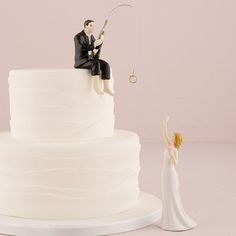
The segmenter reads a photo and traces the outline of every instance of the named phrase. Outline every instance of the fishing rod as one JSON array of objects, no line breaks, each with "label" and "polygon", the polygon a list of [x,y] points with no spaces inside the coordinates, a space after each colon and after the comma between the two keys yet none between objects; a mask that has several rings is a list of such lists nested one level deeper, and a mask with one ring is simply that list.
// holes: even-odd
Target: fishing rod
[{"label": "fishing rod", "polygon": [[[99,40],[104,33],[104,31],[107,25],[110,18],[114,12],[118,9],[122,7],[127,7],[132,8],[133,6],[129,4],[121,4],[116,6],[110,10],[107,17],[99,34],[99,38],[98,36]],[[137,77],[134,72],[134,68],[132,73],[129,77],[129,82],[132,83],[136,83],[137,81]],[[135,49],[136,51],[136,48]]]}]

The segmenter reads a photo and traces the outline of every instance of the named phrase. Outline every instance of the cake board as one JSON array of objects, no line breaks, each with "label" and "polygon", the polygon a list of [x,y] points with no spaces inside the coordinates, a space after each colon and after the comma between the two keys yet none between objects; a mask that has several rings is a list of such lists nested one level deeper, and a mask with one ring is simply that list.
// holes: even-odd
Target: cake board
[{"label": "cake board", "polygon": [[141,191],[138,204],[133,208],[129,210],[115,215],[97,218],[93,218],[82,220],[37,220],[14,217],[0,215],[0,235],[31,236],[92,236],[107,235],[125,232],[133,230],[139,229],[152,224],[156,222],[160,219],[162,207],[161,202],[158,198],[150,194]]}]

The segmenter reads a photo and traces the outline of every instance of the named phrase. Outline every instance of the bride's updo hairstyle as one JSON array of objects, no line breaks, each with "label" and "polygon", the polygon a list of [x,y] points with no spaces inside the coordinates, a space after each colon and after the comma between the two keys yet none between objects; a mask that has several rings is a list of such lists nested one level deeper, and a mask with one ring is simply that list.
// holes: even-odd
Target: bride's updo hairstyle
[{"label": "bride's updo hairstyle", "polygon": [[178,149],[179,149],[182,143],[182,135],[179,133],[174,133],[174,146]]}]

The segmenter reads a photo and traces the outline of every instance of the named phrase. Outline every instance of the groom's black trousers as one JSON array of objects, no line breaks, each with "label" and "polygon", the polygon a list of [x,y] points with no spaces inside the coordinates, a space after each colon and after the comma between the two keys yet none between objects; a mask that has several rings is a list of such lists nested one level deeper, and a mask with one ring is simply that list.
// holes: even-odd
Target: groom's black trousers
[{"label": "groom's black trousers", "polygon": [[77,67],[76,68],[86,69],[90,69],[91,71],[92,76],[99,75],[101,75],[101,79],[104,80],[109,80],[110,78],[110,68],[109,64],[105,61],[100,59],[89,59],[88,61]]}]

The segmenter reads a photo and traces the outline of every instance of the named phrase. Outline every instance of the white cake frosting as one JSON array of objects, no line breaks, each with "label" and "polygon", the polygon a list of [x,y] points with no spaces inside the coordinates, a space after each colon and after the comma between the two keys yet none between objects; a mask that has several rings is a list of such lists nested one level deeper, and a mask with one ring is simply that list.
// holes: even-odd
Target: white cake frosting
[{"label": "white cake frosting", "polygon": [[76,142],[40,142],[17,140],[11,137],[9,132],[0,133],[0,214],[36,219],[74,219],[103,216],[117,213],[131,208],[137,203],[139,194],[138,178],[139,170],[139,157],[140,145],[138,136],[134,133],[122,130],[115,130],[114,135],[110,137]]},{"label": "white cake frosting", "polygon": [[11,131],[0,133],[0,214],[10,216],[37,219],[81,219],[112,215],[129,209],[135,206],[138,200],[140,191],[138,182],[140,145],[138,135],[132,132],[121,130],[114,130],[114,108],[113,97],[106,95],[99,95],[95,93],[92,84],[92,80],[88,70],[82,69],[43,69],[39,70],[11,70],[9,77],[10,111],[11,119],[10,123]]},{"label": "white cake frosting", "polygon": [[83,140],[87,139],[112,136],[114,128],[114,108],[113,97],[106,95],[97,95],[92,88],[92,78],[87,69],[33,69],[29,70],[10,70],[9,77],[10,112],[11,118],[10,124],[11,130],[11,135],[18,139],[41,141],[62,141]]}]

